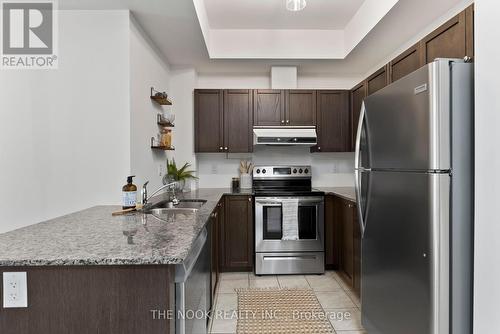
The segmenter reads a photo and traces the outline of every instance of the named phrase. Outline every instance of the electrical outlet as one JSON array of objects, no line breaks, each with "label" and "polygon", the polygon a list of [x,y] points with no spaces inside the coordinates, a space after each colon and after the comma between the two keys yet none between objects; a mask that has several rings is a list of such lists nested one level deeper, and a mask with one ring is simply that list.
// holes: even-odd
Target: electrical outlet
[{"label": "electrical outlet", "polygon": [[27,299],[27,272],[3,272],[3,308],[25,308],[28,306]]}]

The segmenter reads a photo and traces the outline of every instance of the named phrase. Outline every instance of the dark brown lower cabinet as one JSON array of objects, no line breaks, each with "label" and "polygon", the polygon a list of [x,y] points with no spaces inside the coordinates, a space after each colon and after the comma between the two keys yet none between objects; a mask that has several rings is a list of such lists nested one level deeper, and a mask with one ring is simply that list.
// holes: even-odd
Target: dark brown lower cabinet
[{"label": "dark brown lower cabinet", "polygon": [[233,271],[252,271],[254,260],[254,240],[253,217],[253,203],[252,196],[234,195],[225,196],[223,221],[219,223],[220,230],[219,234],[220,238],[219,247],[220,247],[219,254],[223,255],[219,260],[220,270],[228,272]]},{"label": "dark brown lower cabinet", "polygon": [[158,265],[154,266],[82,266],[38,267],[0,267],[0,273],[14,271],[27,271],[28,299],[28,308],[4,308],[0,306],[0,334],[39,334],[43,333],[58,334],[93,334],[97,333],[120,334],[134,334],[141,333],[162,334],[175,333],[175,324],[164,315],[165,319],[157,311],[175,310],[174,267],[167,265]]},{"label": "dark brown lower cabinet", "polygon": [[327,269],[332,269],[337,270],[346,283],[354,289],[359,295],[361,283],[361,235],[360,228],[357,216],[356,203],[333,195],[327,195],[325,198],[325,265]]},{"label": "dark brown lower cabinet", "polygon": [[211,293],[212,301],[211,305],[214,306],[214,302],[215,298],[216,288],[219,281],[220,268],[219,267],[220,260],[219,259],[220,253],[219,238],[221,218],[220,212],[223,207],[222,204],[223,200],[220,201],[212,213],[210,219],[211,225]]},{"label": "dark brown lower cabinet", "polygon": [[326,195],[325,200],[325,266],[327,270],[335,270],[339,269],[340,243],[340,224],[338,212],[337,207],[337,198],[332,195]]}]

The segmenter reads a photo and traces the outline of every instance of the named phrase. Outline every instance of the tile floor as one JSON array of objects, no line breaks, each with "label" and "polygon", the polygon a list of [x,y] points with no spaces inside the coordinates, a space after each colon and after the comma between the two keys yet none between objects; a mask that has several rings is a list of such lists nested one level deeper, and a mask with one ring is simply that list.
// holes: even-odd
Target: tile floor
[{"label": "tile floor", "polygon": [[[366,334],[361,325],[360,316],[360,302],[353,292],[334,271],[328,271],[323,275],[316,275],[256,276],[252,273],[222,273],[217,291],[215,303],[215,310],[229,314],[237,309],[237,295],[234,289],[251,287],[260,288],[274,287],[289,288],[310,288],[314,290],[323,310],[329,314],[330,321],[336,333],[341,334]],[[211,324],[211,334],[232,334],[236,332],[236,326],[237,320],[227,316],[227,319],[214,319]],[[349,319],[339,319],[346,314],[350,315]]]}]

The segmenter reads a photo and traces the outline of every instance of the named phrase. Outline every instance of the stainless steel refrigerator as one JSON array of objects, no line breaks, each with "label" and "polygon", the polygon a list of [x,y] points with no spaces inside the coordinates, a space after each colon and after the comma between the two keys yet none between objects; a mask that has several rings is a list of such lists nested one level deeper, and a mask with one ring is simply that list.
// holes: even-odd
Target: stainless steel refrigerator
[{"label": "stainless steel refrigerator", "polygon": [[362,323],[369,334],[452,334],[472,333],[473,152],[473,65],[460,60],[438,59],[366,98],[362,107],[356,143],[356,190],[362,235],[362,256],[361,301]]}]

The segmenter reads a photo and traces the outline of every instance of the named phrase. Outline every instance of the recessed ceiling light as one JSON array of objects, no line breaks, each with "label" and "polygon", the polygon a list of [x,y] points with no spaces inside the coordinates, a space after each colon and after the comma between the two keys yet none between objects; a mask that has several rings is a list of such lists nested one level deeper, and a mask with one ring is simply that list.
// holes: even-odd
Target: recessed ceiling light
[{"label": "recessed ceiling light", "polygon": [[292,11],[299,11],[303,10],[306,6],[306,0],[287,0],[286,2],[286,6],[287,10]]}]

